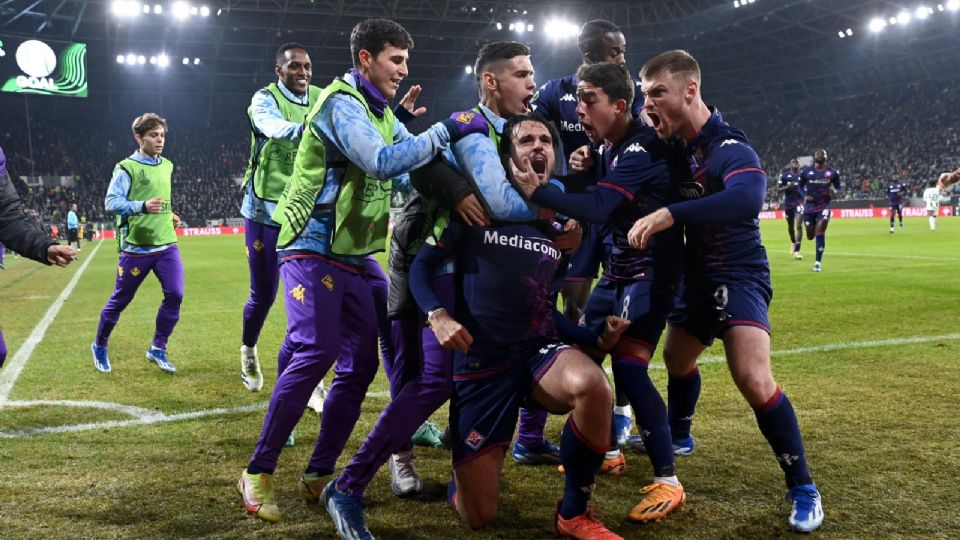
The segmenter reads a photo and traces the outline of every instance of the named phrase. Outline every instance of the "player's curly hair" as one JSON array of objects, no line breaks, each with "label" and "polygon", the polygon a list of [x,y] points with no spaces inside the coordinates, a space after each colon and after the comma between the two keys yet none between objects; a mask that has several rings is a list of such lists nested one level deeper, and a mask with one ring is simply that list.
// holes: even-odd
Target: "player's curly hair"
[{"label": "player's curly hair", "polygon": [[414,40],[405,28],[392,20],[375,18],[363,20],[353,27],[350,37],[350,48],[354,67],[360,69],[358,55],[361,50],[366,50],[375,57],[386,48],[388,44],[398,48],[410,50],[414,48]]}]

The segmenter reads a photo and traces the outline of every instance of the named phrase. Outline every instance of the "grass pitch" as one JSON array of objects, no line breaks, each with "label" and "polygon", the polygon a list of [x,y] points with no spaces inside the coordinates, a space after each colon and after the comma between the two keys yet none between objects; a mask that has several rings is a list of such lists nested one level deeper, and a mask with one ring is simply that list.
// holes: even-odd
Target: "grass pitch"
[{"label": "grass pitch", "polygon": [[[14,383],[8,400],[19,406],[0,408],[0,537],[13,538],[334,537],[332,523],[322,509],[299,502],[295,485],[317,430],[317,417],[308,411],[297,428],[298,445],[284,451],[275,479],[284,521],[274,526],[247,516],[234,486],[253,449],[275,375],[275,356],[286,323],[281,303],[270,314],[259,345],[266,383],[259,395],[243,390],[237,368],[242,309],[248,289],[242,237],[184,238],[180,244],[186,272],[186,294],[180,321],[168,348],[179,373],[167,376],[145,360],[161,295],[156,281],[149,277],[113,333],[110,345],[113,374],[95,372],[89,352],[100,310],[112,290],[117,258],[111,241],[102,245]],[[925,218],[913,218],[891,236],[886,220],[836,220],[829,227],[823,273],[813,274],[813,242],[804,242],[804,261],[791,259],[784,222],[763,222],[764,239],[771,261],[775,294],[771,310],[775,375],[797,409],[813,474],[823,494],[826,520],[818,535],[833,538],[955,538],[960,530],[956,396],[960,394],[960,331],[955,303],[960,296],[960,219],[940,218],[937,232],[929,232]],[[694,425],[697,453],[678,462],[678,473],[689,494],[687,507],[658,524],[637,527],[624,517],[652,475],[647,457],[627,451],[629,470],[624,478],[599,478],[596,499],[606,525],[625,537],[762,538],[787,536],[783,479],[749,409],[733,386],[716,346],[702,364],[703,390]],[[378,538],[553,538],[551,517],[564,480],[554,469],[505,465],[500,518],[485,532],[472,532],[455,520],[444,499],[450,456],[442,450],[418,449],[418,463],[427,491],[419,500],[397,500],[390,491],[388,470],[382,470],[367,491],[369,527]],[[79,268],[54,269],[7,257],[7,270],[0,272],[0,318],[12,358]],[[386,403],[387,384],[381,372],[373,384],[357,428],[339,463],[344,466]],[[551,417],[547,435],[558,441],[563,418]],[[665,393],[665,371],[653,369],[654,380]],[[177,414],[198,411],[207,416],[178,420]],[[447,419],[445,407],[432,419],[442,426]],[[155,423],[128,423],[151,413]],[[80,258],[90,258],[95,245],[86,244]],[[78,431],[55,432],[63,426],[79,426]],[[63,402],[101,402],[71,407]]]}]

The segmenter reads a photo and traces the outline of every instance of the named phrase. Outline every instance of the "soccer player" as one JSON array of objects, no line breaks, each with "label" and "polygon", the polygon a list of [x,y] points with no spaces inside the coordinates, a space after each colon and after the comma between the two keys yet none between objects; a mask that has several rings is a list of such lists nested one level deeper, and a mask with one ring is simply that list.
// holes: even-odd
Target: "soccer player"
[{"label": "soccer player", "polygon": [[68,245],[72,245],[76,242],[76,250],[80,252],[80,247],[79,220],[76,211],[77,211],[77,207],[76,203],[72,203],[67,217],[68,239]]},{"label": "soccer player", "polygon": [[[507,118],[527,112],[535,91],[534,71],[530,58],[530,50],[526,45],[515,42],[495,42],[484,45],[479,52],[474,68],[480,94],[480,102],[472,112],[485,120],[490,128],[485,136],[475,135],[464,138],[444,153],[445,159],[474,185],[480,186],[481,197],[491,218],[508,221],[529,221],[538,217],[538,209],[530,206],[509,183],[498,152],[499,142]],[[559,449],[543,435],[547,417],[547,412],[523,408],[521,414],[517,440],[512,453],[514,460],[521,464],[537,465],[544,464],[557,465],[560,461]],[[562,237],[557,239],[564,249],[566,238]]]},{"label": "soccer player", "polygon": [[814,167],[806,167],[801,170],[799,185],[805,194],[804,213],[803,218],[806,230],[807,240],[816,240],[816,261],[813,268],[813,272],[822,272],[822,257],[825,250],[825,234],[830,221],[831,213],[830,203],[841,188],[840,175],[836,169],[827,165],[827,153],[825,149],[819,149],[814,153]]},{"label": "soccer player", "polygon": [[898,180],[891,180],[887,187],[887,195],[889,200],[890,214],[890,233],[894,234],[894,214],[896,214],[899,220],[899,226],[903,230],[903,219],[902,210],[904,195],[908,188],[906,184]]},{"label": "soccer player", "polygon": [[628,242],[627,233],[637,219],[677,200],[671,180],[667,145],[658,138],[654,130],[633,117],[630,108],[634,98],[633,82],[625,67],[615,64],[594,64],[578,69],[578,116],[585,133],[601,150],[597,160],[596,191],[568,195],[550,186],[538,187],[537,181],[520,182],[521,191],[532,200],[565,215],[603,226],[610,231],[612,244],[609,257],[604,262],[605,273],[588,299],[584,315],[586,326],[599,334],[610,315],[628,318],[631,324],[611,354],[615,382],[626,394],[637,415],[637,421],[653,466],[654,482],[642,490],[643,498],[629,513],[630,520],[641,522],[660,520],[685,501],[685,493],[675,474],[673,446],[664,402],[648,374],[648,366],[671,309],[682,266],[682,231],[676,227],[664,232],[643,250],[634,249]]},{"label": "soccer player", "polygon": [[[395,117],[388,105],[408,72],[407,63],[414,40],[398,23],[383,19],[365,19],[351,31],[350,46],[354,68],[325,88],[308,116],[291,177],[272,217],[281,226],[278,247],[288,324],[284,347],[294,351],[273,389],[262,432],[253,455],[237,484],[247,510],[268,521],[277,521],[282,517],[274,497],[272,475],[285,442],[303,413],[311,392],[336,361],[336,375],[327,397],[316,446],[300,483],[301,496],[316,502],[323,491],[323,477],[330,474],[360,414],[360,407],[379,364],[377,356],[378,317],[373,287],[365,267],[366,256],[385,249],[392,188],[408,186],[408,172],[428,162],[453,141],[471,133],[486,131],[487,125],[478,119],[462,117],[437,123],[418,136],[412,136]],[[329,512],[351,518],[350,498],[334,489],[324,492],[323,501]],[[366,527],[337,519],[338,530],[362,533]]]},{"label": "soccer player", "polygon": [[946,180],[947,172],[940,175],[937,181],[931,181],[930,186],[923,192],[923,198],[925,202],[929,225],[931,231],[936,230],[936,220],[941,200],[942,190],[937,186]]},{"label": "soccer player", "polygon": [[800,251],[802,238],[802,215],[803,195],[799,189],[800,171],[799,159],[793,158],[790,163],[790,168],[781,172],[777,188],[778,192],[783,194],[783,208],[791,244],[791,253],[794,258],[799,260],[803,258]]},{"label": "soccer player", "polygon": [[[588,505],[610,436],[612,391],[601,368],[577,349],[563,343],[556,324],[565,319],[556,312],[552,283],[563,256],[553,240],[559,229],[547,221],[495,222],[487,227],[467,227],[455,218],[447,227],[437,243],[421,250],[411,268],[410,289],[439,341],[446,348],[454,349],[454,391],[451,401],[454,479],[448,492],[452,506],[472,529],[484,528],[497,514],[500,471],[523,401],[559,414],[571,412],[562,435],[561,453],[566,472],[565,487],[554,522],[557,533],[568,538],[619,539],[591,515]],[[555,164],[555,137],[544,119],[529,115],[510,119],[502,134],[504,148],[509,149],[512,169],[520,161],[525,171],[536,171],[537,182],[545,183]],[[432,276],[452,256],[458,264],[458,311],[455,319],[447,312],[431,285]],[[588,340],[600,345],[604,336],[593,336]]]},{"label": "soccer player", "polygon": [[248,120],[251,130],[251,145],[249,162],[244,179],[245,192],[241,212],[244,218],[246,249],[250,279],[250,295],[244,308],[241,353],[241,375],[244,385],[248,390],[256,392],[262,388],[263,379],[258,357],[257,342],[268,313],[275,299],[279,281],[276,246],[280,226],[270,218],[292,172],[298,146],[305,127],[304,120],[319,96],[321,89],[310,84],[312,77],[312,62],[304,46],[294,43],[286,43],[276,51],[274,71],[278,80],[255,92],[247,111]]},{"label": "soccer player", "polygon": [[[65,267],[76,259],[76,252],[70,246],[62,246],[46,234],[24,214],[21,200],[10,178],[6,173],[6,156],[0,147],[0,262],[2,262],[2,254],[6,246],[24,256],[44,264]],[[0,330],[0,368],[4,364],[7,353],[6,345]]]},{"label": "soccer player", "polygon": [[175,230],[181,219],[172,211],[171,189],[174,166],[170,160],[161,156],[167,131],[166,121],[155,113],[146,113],[133,120],[132,131],[140,149],[116,165],[105,199],[106,210],[117,214],[117,239],[120,252],[114,291],[102,310],[95,339],[91,346],[95,368],[104,374],[111,371],[107,348],[110,335],[123,311],[131,301],[145,278],[152,270],[159,280],[163,294],[163,300],[157,314],[155,334],[151,345],[146,352],[146,357],[164,372],[173,373],[177,370],[168,357],[166,349],[169,338],[177,324],[184,293],[184,276]]},{"label": "soccer player", "polygon": [[[538,90],[531,105],[532,109],[552,122],[560,133],[563,151],[563,164],[567,164],[575,153],[577,161],[589,160],[592,156],[591,142],[584,132],[577,113],[577,75],[573,74],[562,78],[550,80]],[[579,322],[604,255],[604,238],[606,231],[601,224],[585,225],[585,234],[580,248],[573,255],[565,277],[561,293],[564,299],[563,310],[571,321]],[[577,42],[583,65],[606,63],[625,65],[626,43],[623,31],[615,24],[607,20],[599,19],[589,21],[581,27]],[[617,440],[613,442],[610,457],[616,460],[619,445],[628,443],[632,426],[629,403],[622,391],[617,387],[614,417]],[[643,100],[637,99],[631,104],[634,118],[639,118]],[[638,94],[639,82],[634,82]]]},{"label": "soccer player", "polygon": [[[760,238],[758,214],[763,205],[767,182],[756,155],[744,133],[725,123],[716,109],[709,108],[702,102],[700,69],[696,61],[687,51],[677,50],[656,55],[640,71],[645,98],[644,107],[661,139],[674,139],[681,147],[693,180],[679,185],[683,201],[666,206],[637,221],[629,233],[630,244],[643,250],[656,234],[677,224],[685,226],[687,264],[676,307],[670,315],[664,357],[670,377],[680,377],[697,369],[697,360],[718,336],[723,341],[728,366],[739,390],[753,409],[760,429],[784,472],[792,507],[787,523],[794,529],[809,532],[821,526],[823,519],[821,499],[808,468],[798,422],[790,401],[775,382],[771,370],[768,307],[772,296],[769,263]],[[671,404],[673,436],[689,428],[696,395],[670,395]],[[818,174],[825,178],[825,167]]]}]

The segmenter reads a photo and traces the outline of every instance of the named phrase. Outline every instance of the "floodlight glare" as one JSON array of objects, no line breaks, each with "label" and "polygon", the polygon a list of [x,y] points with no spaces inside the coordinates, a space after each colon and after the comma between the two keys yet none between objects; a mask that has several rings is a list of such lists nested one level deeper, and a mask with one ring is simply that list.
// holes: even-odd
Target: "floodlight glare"
[{"label": "floodlight glare", "polygon": [[843,31],[839,31],[838,34],[838,36],[842,39],[846,37],[846,35]]},{"label": "floodlight glare", "polygon": [[182,64],[185,65],[189,65],[190,61],[190,59],[186,57],[185,56],[182,60]]},{"label": "floodlight glare", "polygon": [[526,24],[523,22],[516,22],[518,23],[514,23],[514,30],[519,33],[523,33],[526,29]]},{"label": "floodlight glare", "polygon": [[146,60],[145,56],[141,55],[140,55],[138,56],[137,57],[137,63],[141,65],[145,64],[146,62]]},{"label": "floodlight glare", "polygon": [[198,58],[194,58],[193,64],[195,65],[199,65],[200,63],[200,59]]},{"label": "floodlight glare", "polygon": [[464,70],[465,74],[469,75],[473,73],[473,67],[469,65],[468,65],[464,67]]},{"label": "floodlight glare", "polygon": [[925,6],[921,6],[915,9],[915,14],[916,18],[922,20],[928,17],[930,13],[929,9]]},{"label": "floodlight glare", "polygon": [[960,0],[949,0],[946,4],[946,9],[950,11],[957,11],[960,7]]},{"label": "floodlight glare", "polygon": [[851,28],[849,28],[845,30],[847,36],[852,36],[853,34],[853,32]]},{"label": "floodlight glare", "polygon": [[153,7],[153,13],[158,15],[163,13],[163,9],[162,5],[156,3]]},{"label": "floodlight glare", "polygon": [[144,14],[149,14],[151,11],[151,9],[149,5],[145,4],[142,5],[142,10]]},{"label": "floodlight glare", "polygon": [[116,60],[117,63],[120,64],[124,64],[125,62],[125,57],[122,55],[117,55]]},{"label": "floodlight glare", "polygon": [[498,22],[496,25],[497,30],[502,30],[502,24]]},{"label": "floodlight glare", "polygon": [[897,16],[897,21],[901,24],[907,24],[911,21],[911,17],[909,13],[906,11],[901,11]]},{"label": "floodlight glare", "polygon": [[190,10],[190,6],[186,2],[180,1],[176,1],[173,6],[173,12],[174,18],[179,19],[184,19],[188,17]]},{"label": "floodlight glare", "polygon": [[150,56],[149,58],[149,62],[151,65],[155,65],[157,63],[157,59],[156,56]]},{"label": "floodlight glare", "polygon": [[204,6],[200,8],[200,15],[203,17],[207,17],[210,15],[210,11],[209,7],[205,6]]},{"label": "floodlight glare", "polygon": [[161,67],[167,67],[169,64],[169,58],[166,54],[161,54],[161,55],[157,57],[157,64]]},{"label": "floodlight glare", "polygon": [[877,33],[883,30],[887,26],[887,22],[880,18],[873,18],[869,23],[868,27],[871,32]]},{"label": "floodlight glare", "polygon": [[126,55],[126,63],[129,64],[135,64],[137,60],[136,56],[131,53]]}]

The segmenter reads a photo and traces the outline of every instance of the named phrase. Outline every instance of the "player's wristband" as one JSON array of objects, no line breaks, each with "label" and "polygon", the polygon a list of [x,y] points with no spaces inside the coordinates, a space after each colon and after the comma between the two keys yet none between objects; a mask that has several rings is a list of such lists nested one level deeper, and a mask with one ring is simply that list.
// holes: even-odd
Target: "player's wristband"
[{"label": "player's wristband", "polygon": [[432,324],[432,320],[435,314],[445,309],[442,307],[438,307],[427,312],[426,324],[429,328],[433,328]]}]

